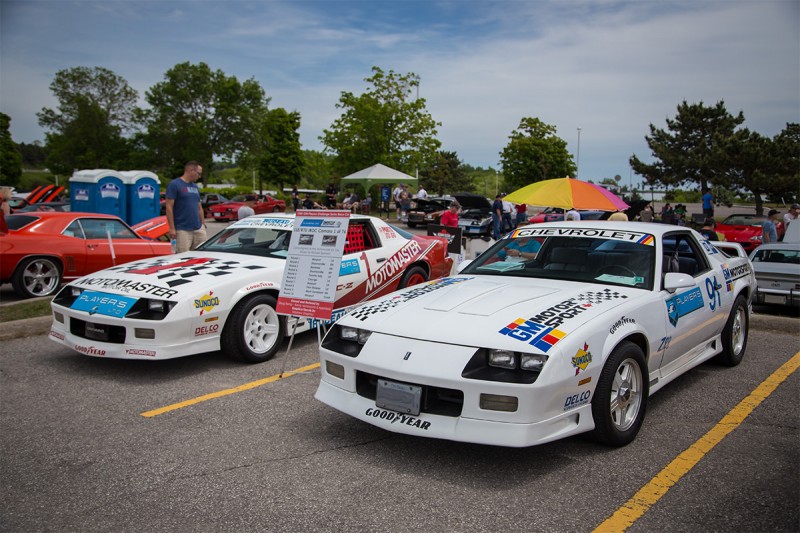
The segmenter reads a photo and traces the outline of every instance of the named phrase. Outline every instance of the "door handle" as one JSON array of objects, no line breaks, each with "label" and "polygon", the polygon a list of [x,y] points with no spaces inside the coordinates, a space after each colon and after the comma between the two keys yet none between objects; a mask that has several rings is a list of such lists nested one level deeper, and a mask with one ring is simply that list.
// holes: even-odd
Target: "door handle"
[{"label": "door handle", "polygon": [[377,258],[376,261],[377,263],[381,263],[386,261],[388,259],[384,257],[385,258]]}]

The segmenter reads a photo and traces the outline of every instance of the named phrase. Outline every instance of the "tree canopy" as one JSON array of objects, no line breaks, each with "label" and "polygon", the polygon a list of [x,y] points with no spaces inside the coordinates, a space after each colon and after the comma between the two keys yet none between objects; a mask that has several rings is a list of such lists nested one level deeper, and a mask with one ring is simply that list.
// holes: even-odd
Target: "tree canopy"
[{"label": "tree canopy", "polygon": [[284,184],[293,185],[299,183],[302,173],[304,163],[298,130],[300,126],[300,115],[296,112],[288,112],[282,108],[277,108],[266,113],[260,129],[261,146],[256,148],[256,156],[260,161],[258,166],[261,176],[265,176],[282,188]]},{"label": "tree canopy", "polygon": [[357,96],[350,92],[342,92],[336,107],[343,110],[342,114],[320,138],[329,153],[334,155],[334,170],[343,176],[379,163],[410,174],[432,162],[441,144],[436,138],[438,122],[426,111],[424,98],[412,98],[412,93],[419,87],[420,77],[413,73],[402,75],[391,70],[387,73],[378,67],[372,67],[372,77],[364,79],[372,86],[365,92]]},{"label": "tree canopy", "polygon": [[474,185],[455,152],[439,151],[436,155],[432,164],[420,171],[419,181],[421,185],[425,187],[429,194],[435,194],[439,195],[450,194],[456,192],[474,192]]},{"label": "tree canopy", "polygon": [[519,126],[509,137],[509,142],[500,154],[506,186],[511,191],[542,180],[573,176],[577,168],[573,161],[572,156],[567,150],[567,143],[556,135],[556,127],[546,124],[538,118],[525,117],[521,119]]},{"label": "tree canopy", "polygon": [[9,129],[11,120],[9,116],[0,112],[0,184],[7,186],[17,187],[22,173],[22,158],[20,153],[12,139]]}]

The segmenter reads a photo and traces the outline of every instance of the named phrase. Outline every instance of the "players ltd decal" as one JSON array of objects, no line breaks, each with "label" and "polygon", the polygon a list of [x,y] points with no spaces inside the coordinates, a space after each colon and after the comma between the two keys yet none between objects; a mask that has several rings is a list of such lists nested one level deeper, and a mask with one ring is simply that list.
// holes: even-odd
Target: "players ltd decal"
[{"label": "players ltd decal", "polygon": [[699,309],[703,308],[705,304],[702,293],[699,288],[695,288],[680,294],[674,296],[666,300],[667,313],[670,323],[674,326],[676,326],[680,317],[685,316]]}]

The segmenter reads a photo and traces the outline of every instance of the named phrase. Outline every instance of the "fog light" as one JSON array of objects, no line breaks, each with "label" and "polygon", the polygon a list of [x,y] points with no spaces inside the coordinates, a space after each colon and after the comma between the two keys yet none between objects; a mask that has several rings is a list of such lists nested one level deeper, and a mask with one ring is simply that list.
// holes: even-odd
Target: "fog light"
[{"label": "fog light", "polygon": [[326,361],[326,372],[330,375],[337,378],[344,380],[345,370],[343,366],[336,363],[330,361]]},{"label": "fog light", "polygon": [[541,372],[544,365],[548,358],[548,356],[541,354],[521,354],[521,362],[520,366],[522,370]]},{"label": "fog light", "polygon": [[488,410],[510,412],[515,412],[518,408],[518,398],[510,396],[487,394],[480,394],[479,405],[481,409]]},{"label": "fog light", "polygon": [[155,339],[155,330],[146,328],[135,328],[134,333],[136,338],[147,339]]},{"label": "fog light", "polygon": [[488,364],[495,367],[511,369],[516,369],[516,363],[515,352],[507,350],[495,350],[493,349],[489,351],[489,357]]},{"label": "fog light", "polygon": [[54,317],[56,321],[63,324],[64,322],[64,318],[63,314],[58,312],[54,312]]}]

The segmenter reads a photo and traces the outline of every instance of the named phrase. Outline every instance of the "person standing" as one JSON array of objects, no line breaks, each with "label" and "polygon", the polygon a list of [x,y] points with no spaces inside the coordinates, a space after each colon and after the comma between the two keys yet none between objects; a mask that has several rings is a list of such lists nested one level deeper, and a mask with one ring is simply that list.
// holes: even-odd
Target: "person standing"
[{"label": "person standing", "polygon": [[300,198],[298,189],[296,185],[294,185],[291,192],[291,201],[293,206],[293,210],[296,212],[300,204]]},{"label": "person standing", "polygon": [[776,222],[780,220],[780,212],[774,209],[773,209],[768,212],[767,218],[762,225],[762,244],[778,243],[778,237],[777,233]]},{"label": "person standing", "polygon": [[416,197],[418,199],[425,200],[429,197],[427,192],[422,185],[420,185]]},{"label": "person standing", "polygon": [[500,236],[501,231],[502,219],[503,208],[502,195],[497,193],[495,200],[492,204],[492,215],[493,231],[492,236],[494,240],[498,240]]},{"label": "person standing", "polygon": [[797,219],[800,214],[800,204],[793,203],[787,213],[783,215],[784,231],[788,228],[789,223]]},{"label": "person standing", "polygon": [[705,188],[703,191],[702,200],[702,204],[703,214],[707,217],[714,217],[714,208],[713,197],[709,189]]},{"label": "person standing", "polygon": [[332,181],[326,189],[326,207],[329,209],[335,209],[337,204],[338,191]]},{"label": "person standing", "polygon": [[441,217],[440,223],[442,226],[457,227],[459,218],[458,213],[460,208],[460,204],[456,201],[452,201],[449,205],[448,210],[443,213]]},{"label": "person standing", "polygon": [[[674,210],[670,203],[666,203],[664,207],[662,208],[661,213],[661,222],[667,224],[673,224],[674,216]],[[710,217],[707,214],[706,217]]]},{"label": "person standing", "polygon": [[204,221],[204,213],[200,198],[200,193],[196,183],[202,176],[202,167],[197,161],[190,161],[185,165],[183,175],[172,180],[167,187],[165,208],[169,229],[169,238],[176,240],[176,252],[179,253],[195,249],[200,244],[206,240],[206,227]]},{"label": "person standing", "polygon": [[515,208],[516,212],[516,226],[518,227],[527,223],[527,204],[516,204]]},{"label": "person standing", "polygon": [[396,211],[396,215],[398,222],[401,218],[401,195],[403,191],[404,184],[400,183],[393,189],[392,196],[395,203]]},{"label": "person standing", "polygon": [[403,222],[407,222],[408,213],[411,209],[411,196],[408,190],[408,187],[404,184],[402,187],[402,191],[400,195],[401,209],[401,219]]},{"label": "person standing", "polygon": [[712,217],[705,218],[703,227],[699,231],[707,240],[718,241],[718,236],[715,230],[715,222]]},{"label": "person standing", "polygon": [[503,206],[503,232],[509,231],[514,228],[512,217],[512,212],[514,211],[513,204],[505,199],[506,192],[501,193]]}]

